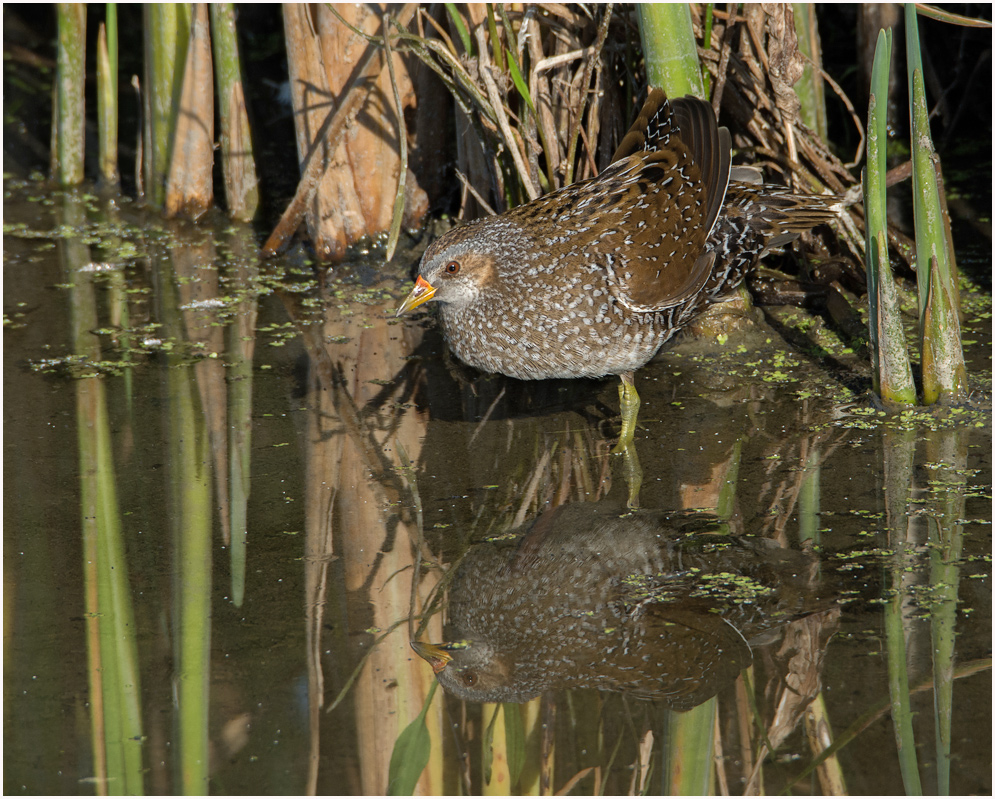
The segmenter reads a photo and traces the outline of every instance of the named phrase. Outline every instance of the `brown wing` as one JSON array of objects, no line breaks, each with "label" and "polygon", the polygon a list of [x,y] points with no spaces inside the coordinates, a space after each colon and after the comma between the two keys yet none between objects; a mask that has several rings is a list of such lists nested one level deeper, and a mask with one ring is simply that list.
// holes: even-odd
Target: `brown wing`
[{"label": "brown wing", "polygon": [[690,96],[673,101],[674,117],[681,137],[691,150],[692,158],[699,168],[707,199],[705,226],[710,233],[722,208],[730,180],[731,162],[731,139],[728,129],[718,127],[712,107],[701,100]]},{"label": "brown wing", "polygon": [[672,111],[665,92],[659,89],[652,89],[642,107],[638,116],[620,143],[612,158],[613,163],[638,151],[659,149],[667,145],[670,134],[674,132]]},{"label": "brown wing", "polygon": [[[732,145],[727,129],[718,127],[710,105],[692,96],[669,102],[663,90],[652,89],[637,119],[614,154],[628,163],[618,174],[629,182],[624,197],[632,200],[643,213],[629,217],[627,230],[619,232],[625,246],[617,250],[622,257],[608,253],[617,298],[634,311],[656,311],[680,305],[698,293],[709,278],[716,259],[703,249],[721,211],[729,181]],[[645,187],[644,198],[631,197],[631,192]],[[628,251],[641,254],[639,259],[623,257]]]}]

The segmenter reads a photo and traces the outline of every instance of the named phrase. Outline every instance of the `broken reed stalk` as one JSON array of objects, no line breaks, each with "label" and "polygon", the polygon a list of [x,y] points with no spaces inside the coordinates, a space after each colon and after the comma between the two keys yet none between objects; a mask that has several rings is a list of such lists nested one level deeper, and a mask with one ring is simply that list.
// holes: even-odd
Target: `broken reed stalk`
[{"label": "broken reed stalk", "polygon": [[931,139],[924,89],[915,5],[907,3],[905,17],[910,103],[914,217],[915,221],[922,375],[922,403],[927,406],[940,401],[957,401],[967,394],[967,378],[960,338],[958,290],[950,243],[946,232],[937,179],[938,162]]},{"label": "broken reed stalk", "polygon": [[196,220],[213,206],[214,99],[213,86],[213,62],[211,51],[209,17],[206,3],[194,3],[192,7],[183,67],[177,74],[180,85],[179,109],[170,132],[170,151],[164,203],[164,215],[168,217],[183,216]]},{"label": "broken reed stalk", "polygon": [[56,97],[53,115],[52,154],[55,158],[52,168],[52,175],[62,187],[79,184],[83,179],[85,140],[85,103],[84,99],[86,6],[82,4],[59,3],[57,7],[58,37]]},{"label": "broken reed stalk", "polygon": [[[293,199],[262,248],[262,257],[272,257],[283,247],[299,226],[316,191],[326,168],[325,157],[325,144],[329,153],[336,150],[348,124],[367,98],[368,93],[360,90],[370,80],[378,77],[386,67],[378,48],[369,48],[366,59],[357,66],[355,79],[344,93],[340,105],[330,113],[314,137],[312,148]],[[409,23],[417,10],[417,3],[408,3],[397,15],[396,24],[403,28]],[[364,38],[373,39],[359,32]]]},{"label": "broken reed stalk", "polygon": [[220,132],[221,160],[229,215],[236,220],[248,222],[256,215],[260,201],[251,130],[246,110],[240,56],[235,28],[235,16],[233,3],[210,3],[211,27]]},{"label": "broken reed stalk", "polygon": [[117,100],[118,86],[118,43],[116,3],[107,3],[106,8],[106,21],[99,26],[97,48],[97,92],[100,176],[108,186],[115,186],[119,183],[118,160],[118,104]]},{"label": "broken reed stalk", "polygon": [[887,247],[886,165],[888,85],[892,46],[892,30],[879,32],[873,68],[868,114],[867,147],[867,165],[864,176],[865,244],[869,312],[868,321],[874,391],[888,404],[906,406],[915,404],[916,392],[909,361],[898,298],[890,266]]}]

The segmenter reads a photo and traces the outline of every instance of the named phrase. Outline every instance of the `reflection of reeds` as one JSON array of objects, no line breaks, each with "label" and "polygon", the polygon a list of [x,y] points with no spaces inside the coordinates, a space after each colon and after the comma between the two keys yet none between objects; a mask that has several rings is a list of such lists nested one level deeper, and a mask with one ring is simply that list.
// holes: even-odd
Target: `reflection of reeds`
[{"label": "reflection of reeds", "polygon": [[[176,671],[177,735],[176,788],[184,794],[208,792],[209,754],[208,730],[210,683],[212,552],[212,527],[210,434],[203,414],[209,407],[208,378],[187,362],[182,352],[174,352],[169,356],[170,366],[166,372],[168,407],[169,498],[174,560],[173,583],[173,642]],[[184,272],[182,264],[194,255],[187,250],[177,250],[175,262],[162,258],[156,260],[159,277],[159,317],[165,333],[178,343],[189,340],[181,309],[179,278]]]},{"label": "reflection of reeds", "polygon": [[968,436],[966,428],[945,433],[931,432],[926,441],[926,462],[933,465],[932,484],[935,497],[929,522],[930,565],[929,578],[932,591],[930,613],[930,625],[934,691],[934,708],[937,781],[937,793],[949,796],[950,786],[954,671],[958,589],[960,577],[960,562],[963,540],[962,520],[965,512],[964,475],[967,462]]},{"label": "reflection of reeds", "polygon": [[[434,595],[438,572],[422,566],[433,559],[423,548],[416,487],[409,463],[420,455],[423,422],[400,398],[409,388],[403,376],[410,372],[409,353],[419,339],[415,330],[403,329],[404,335],[396,336],[392,327],[364,325],[362,314],[384,315],[387,309],[354,304],[355,314],[341,314],[321,325],[303,321],[301,309],[290,295],[285,296],[292,319],[299,320],[311,362],[312,401],[308,416],[306,482],[306,557],[309,699],[312,727],[310,789],[319,790],[318,758],[323,745],[319,713],[329,689],[338,697],[328,708],[336,725],[351,730],[356,741],[359,768],[355,793],[386,793],[394,744],[421,752],[427,734],[429,757],[421,776],[404,773],[402,782],[427,793],[445,793],[441,702],[427,702],[435,680],[412,655],[409,645],[413,622],[423,616]],[[338,620],[334,628],[369,633],[341,637],[339,667],[329,673],[323,663],[326,612]],[[380,396],[383,374],[397,374],[396,397]],[[341,582],[329,579],[331,568],[340,570]],[[375,360],[359,357],[365,352],[378,352]],[[439,633],[437,617],[428,627]],[[329,340],[349,342],[337,345],[325,344]]]},{"label": "reflection of reeds", "polygon": [[245,591],[246,543],[248,532],[248,503],[250,491],[253,369],[257,307],[256,285],[258,270],[254,261],[255,246],[250,229],[242,227],[234,230],[230,242],[232,252],[229,264],[228,289],[234,300],[234,316],[227,329],[227,363],[226,379],[228,400],[227,413],[229,522],[232,593],[232,601],[235,606],[241,606]]},{"label": "reflection of reeds", "polygon": [[[91,376],[76,380],[77,432],[80,470],[81,526],[83,534],[84,586],[89,674],[91,738],[97,794],[143,794],[142,729],[140,686],[135,628],[120,510],[118,504],[111,434],[104,383],[99,377]],[[93,275],[82,272],[89,262],[88,247],[75,238],[63,242],[63,259],[68,275],[72,275],[72,304],[73,348],[76,354],[94,363],[100,360],[100,346],[92,331],[98,327]],[[63,199],[63,224],[77,229],[86,216],[80,201],[70,195]]]}]

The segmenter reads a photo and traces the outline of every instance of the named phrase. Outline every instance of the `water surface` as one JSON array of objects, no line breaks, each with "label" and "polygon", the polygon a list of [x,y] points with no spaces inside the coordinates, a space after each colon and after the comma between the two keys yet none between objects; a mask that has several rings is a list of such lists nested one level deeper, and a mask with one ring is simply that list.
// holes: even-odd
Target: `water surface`
[{"label": "water surface", "polygon": [[[608,649],[583,688],[557,688],[526,704],[482,705],[445,695],[409,641],[441,642],[455,564],[488,546],[528,552],[530,523],[567,502],[624,515],[632,478],[625,458],[609,454],[618,425],[615,381],[552,381],[534,384],[470,374],[449,361],[430,315],[393,319],[415,253],[398,269],[359,259],[320,279],[300,255],[262,264],[251,233],[224,224],[166,225],[123,203],[44,195],[35,186],[8,184],[5,201],[4,320],[5,793],[60,793],[107,791],[247,793],[381,793],[413,784],[423,793],[574,791],[620,793],[686,790],[893,794],[906,791],[895,730],[913,742],[921,788],[931,793],[948,778],[951,793],[991,793],[991,541],[990,290],[965,292],[963,303],[973,397],[963,407],[898,414],[881,411],[870,398],[865,353],[822,320],[793,309],[741,312],[731,305],[711,332],[673,345],[636,376],[643,404],[635,443],[642,470],[639,517],[697,509],[716,515],[716,534],[805,558],[807,590],[820,599],[750,642],[747,659],[706,691],[716,696],[684,712],[606,677],[619,663]],[[571,579],[561,559],[544,567],[566,592]],[[835,757],[810,770],[818,751],[842,740]],[[763,603],[752,595],[735,604],[740,615]],[[634,548],[625,531],[609,540]]]}]

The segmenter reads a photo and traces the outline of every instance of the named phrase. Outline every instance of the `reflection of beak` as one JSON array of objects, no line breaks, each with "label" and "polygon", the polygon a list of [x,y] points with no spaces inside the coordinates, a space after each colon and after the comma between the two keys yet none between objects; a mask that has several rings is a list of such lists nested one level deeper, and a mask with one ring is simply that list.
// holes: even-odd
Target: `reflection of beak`
[{"label": "reflection of beak", "polygon": [[419,276],[416,281],[415,285],[407,297],[397,310],[396,315],[398,317],[431,300],[436,292],[436,288],[427,282],[423,277]]},{"label": "reflection of beak", "polygon": [[431,665],[433,672],[437,674],[443,670],[453,657],[445,650],[448,648],[446,644],[431,644],[415,641],[410,641],[411,646],[418,655],[424,659]]}]

